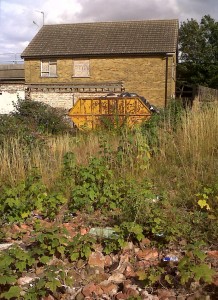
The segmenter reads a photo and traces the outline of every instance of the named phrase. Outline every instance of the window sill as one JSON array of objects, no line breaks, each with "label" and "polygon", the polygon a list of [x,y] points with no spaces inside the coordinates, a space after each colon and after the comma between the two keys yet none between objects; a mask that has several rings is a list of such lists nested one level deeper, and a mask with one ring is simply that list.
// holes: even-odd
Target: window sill
[{"label": "window sill", "polygon": [[92,76],[72,76],[72,78],[90,78]]},{"label": "window sill", "polygon": [[58,76],[40,76],[40,78],[58,78]]}]

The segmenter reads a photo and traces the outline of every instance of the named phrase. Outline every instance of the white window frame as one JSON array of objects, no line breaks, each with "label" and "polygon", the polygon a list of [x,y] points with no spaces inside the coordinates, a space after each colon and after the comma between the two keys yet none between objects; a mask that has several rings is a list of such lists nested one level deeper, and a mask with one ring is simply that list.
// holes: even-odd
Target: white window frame
[{"label": "white window frame", "polygon": [[[53,77],[57,77],[57,61],[56,59],[50,60],[49,60],[43,59],[45,60],[41,60],[41,76],[42,78]],[[56,66],[55,74],[51,72],[52,66]],[[44,70],[46,69],[45,63],[47,63],[48,64],[47,69],[48,70]]]},{"label": "white window frame", "polygon": [[73,77],[80,78],[89,78],[90,76],[90,60],[85,59],[83,60],[74,60],[73,63]]}]

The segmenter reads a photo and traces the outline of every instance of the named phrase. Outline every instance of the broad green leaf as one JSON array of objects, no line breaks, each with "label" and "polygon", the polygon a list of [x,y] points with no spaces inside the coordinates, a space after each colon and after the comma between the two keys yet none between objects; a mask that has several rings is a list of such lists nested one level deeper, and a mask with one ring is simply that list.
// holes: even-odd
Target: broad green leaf
[{"label": "broad green leaf", "polygon": [[54,292],[58,289],[57,288],[62,286],[62,285],[58,279],[54,278],[53,279],[53,280],[46,283],[45,286],[45,287],[49,288],[52,292]]},{"label": "broad green leaf", "polygon": [[16,262],[16,268],[21,272],[23,272],[26,268],[26,262],[22,261],[18,261],[20,262]]},{"label": "broad green leaf", "polygon": [[195,275],[195,280],[199,280],[202,279],[207,283],[211,283],[212,281],[212,277],[216,274],[215,270],[211,269],[208,265],[204,264],[200,264],[202,265],[197,265],[192,267],[191,270]]},{"label": "broad green leaf", "polygon": [[50,257],[48,256],[43,256],[41,257],[40,258],[40,262],[44,263],[42,264],[46,264],[50,261]]},{"label": "broad green leaf", "polygon": [[7,284],[14,284],[16,282],[17,278],[16,276],[10,275],[1,275],[0,278],[0,284],[4,285]]},{"label": "broad green leaf", "polygon": [[65,251],[65,247],[64,246],[61,246],[57,247],[58,252],[62,254],[63,255]]},{"label": "broad green leaf", "polygon": [[87,258],[90,256],[91,252],[90,246],[85,245],[83,248],[83,252],[82,250],[84,256]]},{"label": "broad green leaf", "polygon": [[198,257],[201,261],[204,261],[207,256],[205,253],[200,250],[195,250],[194,249],[193,254]]},{"label": "broad green leaf", "polygon": [[7,256],[1,257],[0,260],[0,270],[4,268],[9,266],[13,261],[14,263],[14,259],[8,255]]},{"label": "broad green leaf", "polygon": [[12,299],[13,298],[18,299],[19,296],[21,291],[21,288],[17,286],[11,286],[8,292],[5,292],[0,295],[1,299],[4,298],[8,299]]},{"label": "broad green leaf", "polygon": [[73,252],[75,253],[72,253],[70,257],[72,261],[76,261],[79,257],[79,253],[77,252]]},{"label": "broad green leaf", "polygon": [[30,211],[25,212],[21,213],[21,217],[24,219],[28,217],[30,215]]},{"label": "broad green leaf", "polygon": [[144,270],[140,270],[136,272],[136,276],[137,275],[139,280],[142,281],[146,279],[147,279],[147,274]]},{"label": "broad green leaf", "polygon": [[171,286],[172,282],[171,278],[169,274],[168,273],[165,277],[165,279],[167,282],[167,284],[168,282]]}]

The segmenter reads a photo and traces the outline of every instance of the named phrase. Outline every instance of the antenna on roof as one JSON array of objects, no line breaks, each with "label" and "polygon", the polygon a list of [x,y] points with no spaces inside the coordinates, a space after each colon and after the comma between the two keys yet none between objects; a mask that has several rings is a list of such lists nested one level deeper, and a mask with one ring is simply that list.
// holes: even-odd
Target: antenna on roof
[{"label": "antenna on roof", "polygon": [[35,12],[38,12],[42,14],[42,19],[43,17],[42,22],[43,20],[42,24],[44,25],[44,19],[45,15],[44,11],[35,10],[37,11]]},{"label": "antenna on roof", "polygon": [[38,27],[40,26],[34,21],[33,20],[33,24],[37,26]]}]

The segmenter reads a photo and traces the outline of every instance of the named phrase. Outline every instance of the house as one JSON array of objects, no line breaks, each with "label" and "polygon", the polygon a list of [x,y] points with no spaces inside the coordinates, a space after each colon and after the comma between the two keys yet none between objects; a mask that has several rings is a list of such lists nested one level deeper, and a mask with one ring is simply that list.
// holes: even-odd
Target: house
[{"label": "house", "polygon": [[49,25],[44,25],[35,36],[20,56],[24,58],[25,70],[25,80],[27,91],[27,96],[31,99],[41,101],[57,107],[71,108],[79,97],[102,96],[112,93],[118,94],[123,91],[136,93],[143,96],[153,104],[160,107],[166,106],[168,99],[175,97],[178,26],[178,20],[153,20],[85,23]]},{"label": "house", "polygon": [[14,108],[13,103],[17,102],[18,98],[24,99],[25,97],[25,90],[24,69],[24,64],[1,64],[0,67],[0,114],[7,114],[11,112]]}]

